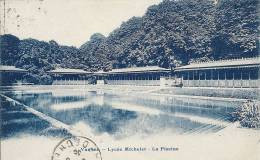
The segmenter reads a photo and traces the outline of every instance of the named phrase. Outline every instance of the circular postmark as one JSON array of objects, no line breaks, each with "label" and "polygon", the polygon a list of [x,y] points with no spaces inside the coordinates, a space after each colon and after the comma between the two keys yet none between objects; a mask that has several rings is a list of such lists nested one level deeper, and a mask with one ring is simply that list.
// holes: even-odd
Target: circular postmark
[{"label": "circular postmark", "polygon": [[95,142],[88,138],[81,136],[72,136],[74,137],[69,137],[65,138],[56,145],[52,154],[52,159],[50,160],[85,160],[89,159],[94,160],[102,160],[101,153],[100,149],[98,147]]}]

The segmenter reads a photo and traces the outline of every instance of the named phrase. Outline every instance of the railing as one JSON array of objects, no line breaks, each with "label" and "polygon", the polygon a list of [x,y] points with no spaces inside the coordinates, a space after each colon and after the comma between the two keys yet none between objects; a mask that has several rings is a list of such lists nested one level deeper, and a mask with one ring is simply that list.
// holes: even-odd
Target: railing
[{"label": "railing", "polygon": [[[177,79],[171,78],[167,78],[164,80],[166,86],[177,86],[181,84],[185,87],[214,87],[233,88],[258,88],[260,85],[260,80],[182,80],[178,78]],[[160,80],[106,80],[106,84],[111,85],[127,85],[146,86],[160,86]],[[89,84],[88,80],[54,80],[52,84],[55,85],[87,85]]]},{"label": "railing", "polygon": [[160,84],[160,80],[108,80],[107,79],[106,84],[111,85],[129,85],[144,86],[159,86]]},{"label": "railing", "polygon": [[258,88],[259,84],[260,86],[260,81],[258,80],[183,80],[182,83],[184,87],[214,87],[237,88]]},{"label": "railing", "polygon": [[89,84],[88,80],[54,80],[52,84],[53,85],[85,85]]}]

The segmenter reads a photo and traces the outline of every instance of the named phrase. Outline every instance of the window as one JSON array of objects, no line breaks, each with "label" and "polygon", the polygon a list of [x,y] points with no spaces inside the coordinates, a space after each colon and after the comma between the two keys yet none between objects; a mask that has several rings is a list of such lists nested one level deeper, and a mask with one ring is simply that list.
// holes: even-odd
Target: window
[{"label": "window", "polygon": [[240,80],[241,78],[241,70],[240,69],[236,69],[235,71],[234,69],[234,80]]},{"label": "window", "polygon": [[243,68],[242,73],[242,79],[244,80],[248,80],[249,78],[249,74],[248,70],[244,70]]},{"label": "window", "polygon": [[199,71],[194,71],[193,75],[194,73],[194,80],[199,80]]},{"label": "window", "polygon": [[189,73],[189,80],[193,80],[193,75],[194,77],[193,73],[194,75],[193,71],[189,71],[188,75]]},{"label": "window", "polygon": [[213,80],[218,80],[218,74],[219,70],[214,69],[213,71],[212,69],[212,73],[213,75],[212,76]]},{"label": "window", "polygon": [[206,71],[199,71],[199,77],[200,75],[199,79],[201,80],[205,80],[206,78]]},{"label": "window", "polygon": [[227,69],[226,72],[226,79],[229,80],[233,80],[234,69]]},{"label": "window", "polygon": [[206,76],[206,80],[211,80],[211,77],[213,73],[212,72],[214,71],[210,70],[206,70],[205,72]]},{"label": "window", "polygon": [[219,70],[219,79],[221,80],[225,80],[225,70]]},{"label": "window", "polygon": [[183,72],[182,74],[183,80],[188,80],[188,72]]},{"label": "window", "polygon": [[259,68],[251,68],[249,71],[250,75],[250,79],[254,80],[259,79]]}]

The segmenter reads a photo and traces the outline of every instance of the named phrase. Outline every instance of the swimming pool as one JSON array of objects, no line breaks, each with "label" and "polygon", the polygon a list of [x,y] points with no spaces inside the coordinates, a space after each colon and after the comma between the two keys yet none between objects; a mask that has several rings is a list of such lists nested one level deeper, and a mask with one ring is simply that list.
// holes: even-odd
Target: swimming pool
[{"label": "swimming pool", "polygon": [[115,139],[120,139],[136,135],[146,136],[155,134],[166,131],[172,134],[209,133],[214,133],[222,129],[231,124],[229,120],[230,113],[242,102],[236,101],[227,101],[211,99],[202,99],[191,97],[168,95],[159,95],[147,93],[141,93],[133,91],[121,92],[116,90],[96,89],[76,89],[56,88],[54,87],[42,90],[37,89],[19,90],[20,89],[5,90],[4,95],[14,99],[44,114],[70,126],[78,128],[83,131],[87,130],[93,134],[97,135],[102,134],[107,134]]}]

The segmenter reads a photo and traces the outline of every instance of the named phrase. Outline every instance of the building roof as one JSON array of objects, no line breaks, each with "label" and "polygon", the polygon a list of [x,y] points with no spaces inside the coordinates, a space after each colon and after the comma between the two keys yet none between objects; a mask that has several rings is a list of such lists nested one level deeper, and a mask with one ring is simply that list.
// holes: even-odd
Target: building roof
[{"label": "building roof", "polygon": [[163,68],[156,66],[147,66],[145,67],[136,67],[126,68],[116,69],[112,69],[112,70],[107,72],[101,71],[95,72],[95,74],[113,74],[128,73],[133,73],[148,72],[166,71],[170,71],[170,69]]},{"label": "building roof", "polygon": [[84,70],[80,69],[76,69],[62,68],[57,68],[57,69],[49,71],[48,72],[48,73],[63,74],[88,74],[92,72],[88,72]]},{"label": "building roof", "polygon": [[14,66],[4,65],[0,65],[0,71],[3,72],[27,72],[27,70],[19,68],[17,68]]},{"label": "building roof", "polygon": [[215,61],[196,63],[192,63],[188,65],[183,66],[176,68],[175,67],[175,71],[193,70],[211,69],[226,68],[242,68],[249,67],[260,66],[260,57],[256,57],[254,58],[249,58],[237,59],[225,60]]}]

